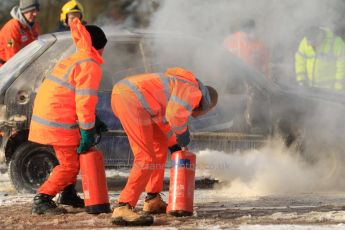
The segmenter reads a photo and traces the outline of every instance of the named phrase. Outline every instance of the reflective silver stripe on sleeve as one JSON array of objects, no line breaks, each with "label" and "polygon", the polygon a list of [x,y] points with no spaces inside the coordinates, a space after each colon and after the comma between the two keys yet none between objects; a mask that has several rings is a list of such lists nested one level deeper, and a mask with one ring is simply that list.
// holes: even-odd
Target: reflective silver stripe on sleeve
[{"label": "reflective silver stripe on sleeve", "polygon": [[175,96],[171,96],[170,100],[171,100],[179,104],[185,108],[186,110],[191,111],[192,111],[193,108],[186,102],[179,98]]},{"label": "reflective silver stripe on sleeve", "polygon": [[332,54],[325,54],[319,53],[318,55],[317,53],[317,58],[321,60],[330,61],[336,59],[336,57]]},{"label": "reflective silver stripe on sleeve", "polygon": [[136,85],[129,81],[130,80],[125,79],[120,82],[128,86],[135,94],[143,106],[148,112],[151,116],[155,116],[155,115],[152,111],[143,95],[136,86]]},{"label": "reflective silver stripe on sleeve", "polygon": [[77,123],[71,124],[64,123],[51,121],[38,117],[34,115],[33,115],[31,119],[32,120],[38,123],[48,126],[56,128],[69,129],[75,129],[79,127]]},{"label": "reflective silver stripe on sleeve", "polygon": [[83,64],[81,63],[88,62],[94,62],[98,64],[96,61],[91,58],[86,58],[88,59],[85,59],[78,61],[69,67],[66,73],[63,78],[63,79],[67,80],[68,77],[75,66],[76,65]]},{"label": "reflective silver stripe on sleeve", "polygon": [[170,78],[174,79],[174,80],[182,82],[193,86],[199,88],[198,85],[192,82],[185,80],[175,77],[171,76]]},{"label": "reflective silver stripe on sleeve", "polygon": [[61,86],[62,86],[72,91],[76,90],[75,89],[75,87],[69,83],[64,81],[64,80],[58,78],[52,75],[51,75],[46,78],[46,79],[54,82]]},{"label": "reflective silver stripe on sleeve", "polygon": [[82,122],[79,122],[79,127],[83,129],[90,129],[94,127],[95,126],[95,122],[86,123]]},{"label": "reflective silver stripe on sleeve", "polygon": [[188,124],[186,122],[184,125],[180,126],[175,126],[171,128],[175,131],[180,131],[186,128],[187,128]]},{"label": "reflective silver stripe on sleeve", "polygon": [[304,58],[315,58],[315,55],[307,55],[299,51],[296,53]]},{"label": "reflective silver stripe on sleeve", "polygon": [[166,135],[167,138],[171,138],[169,137],[173,136],[174,132],[171,130],[169,130],[169,131]]},{"label": "reflective silver stripe on sleeve", "polygon": [[162,75],[163,74],[158,74],[162,83],[164,91],[164,93],[166,97],[166,101],[169,101],[170,97],[169,81],[169,78]]},{"label": "reflective silver stripe on sleeve", "polygon": [[80,89],[76,90],[76,95],[80,95],[78,96],[82,95],[93,96],[97,96],[97,90],[89,89]]}]

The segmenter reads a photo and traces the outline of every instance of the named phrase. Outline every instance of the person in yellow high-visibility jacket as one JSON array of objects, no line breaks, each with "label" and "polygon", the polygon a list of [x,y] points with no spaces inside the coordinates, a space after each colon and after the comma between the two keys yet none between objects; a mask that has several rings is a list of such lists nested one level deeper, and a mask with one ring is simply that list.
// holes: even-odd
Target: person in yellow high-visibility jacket
[{"label": "person in yellow high-visibility jacket", "polygon": [[340,37],[335,35],[330,29],[319,27],[311,27],[306,31],[306,35],[300,42],[298,50],[295,55],[295,63],[296,79],[299,85],[303,86],[323,88],[334,90],[345,90],[345,43]]}]

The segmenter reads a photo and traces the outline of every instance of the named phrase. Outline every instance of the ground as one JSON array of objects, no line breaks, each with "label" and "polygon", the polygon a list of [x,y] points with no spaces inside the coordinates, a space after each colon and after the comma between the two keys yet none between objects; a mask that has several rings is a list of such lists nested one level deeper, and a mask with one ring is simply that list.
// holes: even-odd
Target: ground
[{"label": "ground", "polygon": [[[345,188],[331,185],[341,184],[342,176],[324,176],[325,172],[331,171],[328,166],[326,171],[313,170],[291,158],[275,147],[274,151],[266,148],[259,151],[254,151],[229,155],[210,151],[198,153],[198,160],[196,188],[194,195],[194,216],[180,218],[164,215],[155,216],[154,225],[143,229],[228,229],[251,230],[304,230],[345,229]],[[121,228],[111,223],[111,214],[92,215],[85,213],[83,209],[75,209],[67,207],[68,213],[63,215],[55,216],[39,216],[31,215],[31,204],[34,194],[19,194],[13,188],[9,180],[6,166],[0,164],[0,229],[100,229]],[[127,178],[128,172],[107,170],[107,178],[110,202],[113,207]],[[217,183],[213,180],[206,180],[202,177],[206,172],[226,182]],[[166,180],[163,195],[164,200],[168,200],[168,180]],[[144,193],[136,209],[141,210]],[[77,186],[78,191],[82,194],[79,180]]]},{"label": "ground", "polygon": [[[239,229],[246,230],[273,229],[345,229],[345,193],[337,193],[333,192],[286,195],[279,195],[243,197],[239,194],[230,197],[224,190],[216,188],[208,189],[203,188],[195,190],[195,201],[194,216],[180,218],[164,215],[159,215],[155,216],[154,226],[148,227],[146,229]],[[104,229],[113,228],[119,228],[111,223],[111,214],[90,215],[84,212],[83,209],[75,209],[67,207],[68,214],[53,216],[39,216],[30,214],[32,194],[19,194],[9,188],[4,192],[0,192],[0,223],[1,229],[91,229],[100,228]],[[112,205],[120,193],[110,188],[110,198]],[[163,199],[167,199],[168,194],[165,190]],[[140,210],[142,206],[141,201],[136,208]],[[5,184],[4,179],[0,183]]]}]

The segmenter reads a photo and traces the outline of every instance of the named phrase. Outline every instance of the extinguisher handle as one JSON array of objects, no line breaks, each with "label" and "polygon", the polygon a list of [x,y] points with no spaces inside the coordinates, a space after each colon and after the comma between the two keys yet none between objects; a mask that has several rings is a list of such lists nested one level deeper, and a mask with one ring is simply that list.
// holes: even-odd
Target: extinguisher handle
[{"label": "extinguisher handle", "polygon": [[185,152],[186,151],[188,151],[188,149],[185,145],[185,147],[182,147],[181,150]]},{"label": "extinguisher handle", "polygon": [[98,145],[100,143],[102,136],[101,132],[97,132],[97,134],[95,136],[95,143],[92,145],[94,146]]}]

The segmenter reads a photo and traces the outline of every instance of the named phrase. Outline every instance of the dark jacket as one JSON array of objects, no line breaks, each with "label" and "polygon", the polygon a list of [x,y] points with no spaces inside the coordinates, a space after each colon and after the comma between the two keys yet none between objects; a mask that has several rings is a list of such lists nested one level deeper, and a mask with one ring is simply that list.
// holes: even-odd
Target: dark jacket
[{"label": "dark jacket", "polygon": [[66,23],[60,22],[59,22],[58,26],[52,31],[53,33],[58,32],[70,31],[70,27],[65,24]]},{"label": "dark jacket", "polygon": [[[59,32],[70,31],[70,27],[64,23],[60,21],[58,24],[58,25],[52,32],[52,33]],[[86,21],[82,21],[82,23],[85,27],[86,23],[87,25]]]}]

